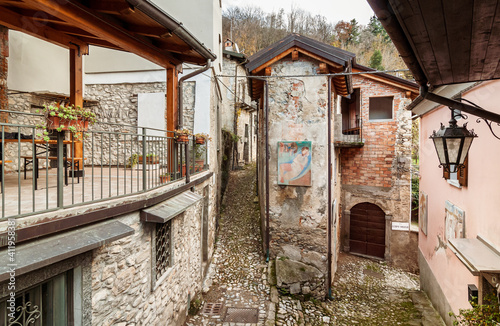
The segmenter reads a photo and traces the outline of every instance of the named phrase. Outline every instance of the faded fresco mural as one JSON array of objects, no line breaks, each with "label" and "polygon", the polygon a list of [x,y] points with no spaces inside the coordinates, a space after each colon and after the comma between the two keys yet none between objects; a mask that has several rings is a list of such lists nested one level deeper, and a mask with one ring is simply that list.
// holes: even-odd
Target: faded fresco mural
[{"label": "faded fresco mural", "polygon": [[278,144],[278,185],[310,186],[311,186],[311,162],[312,158],[311,151],[311,141],[280,141]]}]

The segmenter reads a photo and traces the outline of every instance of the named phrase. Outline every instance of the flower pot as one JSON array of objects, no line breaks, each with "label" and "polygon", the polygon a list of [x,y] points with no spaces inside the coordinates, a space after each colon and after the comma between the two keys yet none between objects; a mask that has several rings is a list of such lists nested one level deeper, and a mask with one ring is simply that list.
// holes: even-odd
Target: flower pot
[{"label": "flower pot", "polygon": [[195,171],[198,172],[203,170],[205,164],[205,160],[195,160]]},{"label": "flower pot", "polygon": [[158,164],[159,162],[159,157],[157,156],[148,156],[150,157],[146,157],[146,163],[149,164]]},{"label": "flower pot", "polygon": [[175,139],[177,143],[188,143],[189,141],[189,137],[188,135],[180,134],[181,135],[177,135],[177,137]]},{"label": "flower pot", "polygon": [[201,145],[205,144],[205,138],[201,137],[196,137],[195,142],[197,143],[195,144],[199,144]]},{"label": "flower pot", "polygon": [[88,120],[79,119],[77,120],[71,120],[63,119],[57,116],[50,116],[46,118],[47,122],[47,129],[52,130],[58,129],[61,125],[64,125],[64,127],[60,129],[63,131],[69,130],[69,127],[74,127],[79,131],[87,131],[89,122]]},{"label": "flower pot", "polygon": [[161,183],[165,183],[170,182],[171,177],[170,176],[169,174],[167,175],[158,176],[160,177],[160,181]]}]

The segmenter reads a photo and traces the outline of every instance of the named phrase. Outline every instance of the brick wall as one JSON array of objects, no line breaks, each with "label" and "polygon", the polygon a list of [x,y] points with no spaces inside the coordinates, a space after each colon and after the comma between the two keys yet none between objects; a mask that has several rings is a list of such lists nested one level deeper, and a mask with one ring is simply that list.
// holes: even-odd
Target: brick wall
[{"label": "brick wall", "polygon": [[[7,61],[9,52],[8,33],[8,29],[0,25],[0,109],[4,110],[8,108],[7,87],[8,62]],[[6,122],[7,114],[5,113],[0,113],[0,122]]]},{"label": "brick wall", "polygon": [[[342,183],[346,185],[362,185],[382,187],[390,187],[393,183],[392,175],[394,174],[393,168],[396,155],[395,148],[398,125],[396,118],[402,100],[404,100],[404,92],[399,89],[365,77],[353,76],[353,80],[354,88],[361,88],[361,110],[364,146],[361,148],[343,148],[341,152],[342,156]],[[375,96],[394,96],[393,101],[393,121],[369,122],[369,98]]]}]

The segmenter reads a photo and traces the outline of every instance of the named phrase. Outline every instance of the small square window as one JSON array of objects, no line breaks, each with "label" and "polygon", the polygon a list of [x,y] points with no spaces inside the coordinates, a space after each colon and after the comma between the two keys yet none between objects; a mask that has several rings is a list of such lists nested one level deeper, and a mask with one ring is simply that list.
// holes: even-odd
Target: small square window
[{"label": "small square window", "polygon": [[371,97],[369,100],[369,120],[393,120],[393,97],[391,96],[389,97]]},{"label": "small square window", "polygon": [[171,219],[165,223],[161,224],[161,223],[156,224],[155,245],[156,261],[155,272],[157,281],[172,265],[172,242],[171,223]]}]

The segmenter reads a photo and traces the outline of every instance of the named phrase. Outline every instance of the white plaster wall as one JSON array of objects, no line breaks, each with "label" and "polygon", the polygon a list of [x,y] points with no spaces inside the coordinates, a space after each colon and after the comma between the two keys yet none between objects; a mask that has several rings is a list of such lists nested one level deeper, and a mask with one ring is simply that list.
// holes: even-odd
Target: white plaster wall
[{"label": "white plaster wall", "polygon": [[9,45],[8,74],[7,85],[10,90],[26,91],[30,92],[35,91],[47,91],[64,94],[69,94],[69,51],[63,48],[41,40],[37,38],[13,30],[9,30]]},{"label": "white plaster wall", "polygon": [[[166,130],[166,126],[165,111],[166,104],[165,93],[139,93],[138,96],[138,126],[163,130]],[[164,132],[157,130],[147,130],[148,135],[165,136]]]}]

